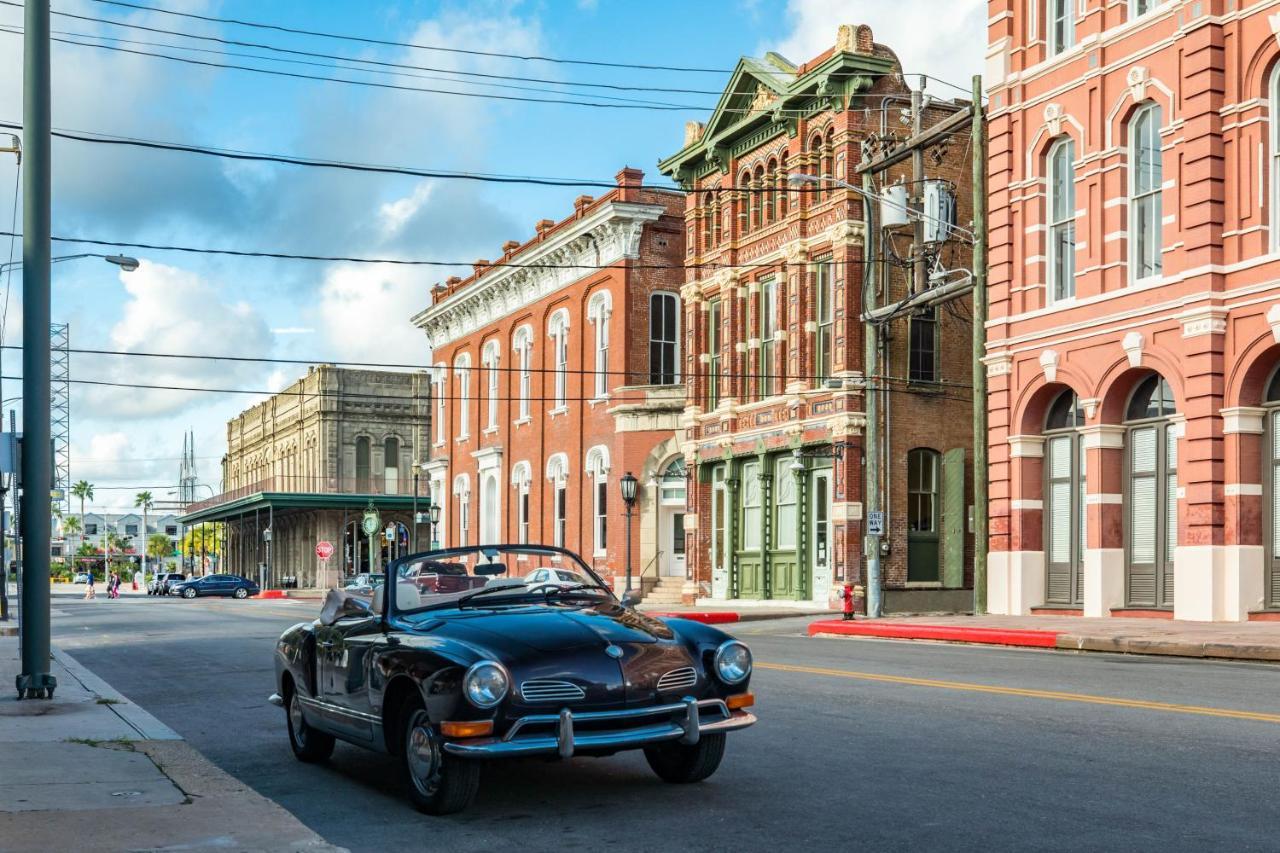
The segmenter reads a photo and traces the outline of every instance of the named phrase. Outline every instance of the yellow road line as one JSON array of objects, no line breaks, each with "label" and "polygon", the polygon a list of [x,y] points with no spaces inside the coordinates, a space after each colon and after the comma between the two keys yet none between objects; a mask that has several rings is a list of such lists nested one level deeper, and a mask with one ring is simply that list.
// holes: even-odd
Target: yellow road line
[{"label": "yellow road line", "polygon": [[1280,714],[1275,714],[1111,697],[1074,693],[999,686],[853,671],[762,662],[755,662],[755,668],[761,669],[810,674],[933,688],[1111,706],[1175,713],[1220,717],[1280,724]]}]

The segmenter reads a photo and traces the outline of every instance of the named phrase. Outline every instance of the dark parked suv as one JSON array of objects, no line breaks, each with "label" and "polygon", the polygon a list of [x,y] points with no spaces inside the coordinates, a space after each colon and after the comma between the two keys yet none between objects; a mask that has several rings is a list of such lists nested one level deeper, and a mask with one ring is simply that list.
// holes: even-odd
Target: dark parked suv
[{"label": "dark parked suv", "polygon": [[168,595],[171,585],[185,580],[185,574],[177,572],[163,572],[157,574],[150,583],[147,590],[148,595]]}]

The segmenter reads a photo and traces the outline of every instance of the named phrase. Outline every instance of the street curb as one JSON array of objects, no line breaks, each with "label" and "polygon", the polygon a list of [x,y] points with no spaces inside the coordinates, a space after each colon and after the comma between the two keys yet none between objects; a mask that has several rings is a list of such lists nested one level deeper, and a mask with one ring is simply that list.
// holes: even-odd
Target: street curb
[{"label": "street curb", "polygon": [[280,590],[265,590],[255,595],[251,596],[251,598],[258,599],[283,599],[287,597],[284,592]]},{"label": "street curb", "polygon": [[709,624],[729,624],[741,622],[749,622],[808,617],[816,615],[812,612],[783,612],[775,611],[761,612],[743,611],[739,612],[727,611],[693,611],[689,612],[667,611],[641,611],[644,615],[652,617],[684,619]]},{"label": "street curb", "polygon": [[1058,648],[1059,633],[1051,631],[984,628],[969,628],[948,626],[835,620],[819,620],[810,624],[807,629],[809,636],[861,636],[898,639],[930,640],[963,643],[1042,648]]},{"label": "street curb", "polygon": [[139,739],[178,741],[184,740],[180,735],[114,689],[109,684],[77,661],[66,652],[56,646],[51,649],[52,657],[66,670],[67,674],[78,681],[88,691],[101,699],[110,700],[105,705],[127,725],[139,734]]}]

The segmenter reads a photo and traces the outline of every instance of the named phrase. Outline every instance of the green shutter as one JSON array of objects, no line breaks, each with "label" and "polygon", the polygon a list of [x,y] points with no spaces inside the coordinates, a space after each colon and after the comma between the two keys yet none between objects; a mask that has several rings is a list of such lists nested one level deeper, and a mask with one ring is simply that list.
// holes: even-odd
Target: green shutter
[{"label": "green shutter", "polygon": [[944,453],[942,469],[943,503],[941,524],[943,564],[942,581],[945,588],[964,588],[965,528],[966,516],[965,493],[965,460],[966,452],[964,448],[954,448]]}]

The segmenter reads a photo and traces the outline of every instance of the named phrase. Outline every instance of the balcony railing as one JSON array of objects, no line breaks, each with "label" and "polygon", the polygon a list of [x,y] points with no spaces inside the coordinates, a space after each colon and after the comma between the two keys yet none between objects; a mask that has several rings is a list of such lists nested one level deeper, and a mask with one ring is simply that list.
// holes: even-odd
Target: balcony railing
[{"label": "balcony railing", "polygon": [[228,490],[218,495],[188,505],[185,512],[189,514],[264,492],[307,494],[378,496],[395,495],[412,496],[414,488],[413,477],[388,477],[331,478],[302,475],[293,476],[278,475],[260,479],[251,483]]}]

